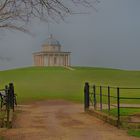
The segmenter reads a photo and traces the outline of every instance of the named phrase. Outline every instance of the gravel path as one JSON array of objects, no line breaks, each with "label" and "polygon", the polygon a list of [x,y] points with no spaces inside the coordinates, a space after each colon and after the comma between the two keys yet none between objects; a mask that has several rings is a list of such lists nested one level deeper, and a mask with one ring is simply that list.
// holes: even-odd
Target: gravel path
[{"label": "gravel path", "polygon": [[96,118],[85,113],[84,113],[82,104],[78,104],[62,100],[48,100],[50,101],[45,101],[37,102],[30,104],[17,106],[20,113],[16,116],[14,124],[12,129],[4,130],[0,133],[8,140],[96,140],[140,140],[139,138],[131,137],[127,136],[127,134],[125,131],[117,129],[117,128],[106,123]]}]

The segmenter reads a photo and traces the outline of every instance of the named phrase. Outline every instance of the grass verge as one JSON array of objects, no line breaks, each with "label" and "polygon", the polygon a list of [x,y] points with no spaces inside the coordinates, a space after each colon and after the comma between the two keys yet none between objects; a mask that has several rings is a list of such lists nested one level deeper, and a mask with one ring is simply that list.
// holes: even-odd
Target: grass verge
[{"label": "grass verge", "polygon": [[[120,116],[127,116],[136,114],[140,114],[140,108],[120,108]],[[110,111],[106,110],[104,110],[102,111],[108,114],[116,117],[117,115],[117,111],[119,111],[115,108],[116,109],[111,109]]]},{"label": "grass verge", "polygon": [[129,134],[127,135],[138,137],[140,137],[140,130],[131,129],[130,130],[129,129],[127,133]]}]

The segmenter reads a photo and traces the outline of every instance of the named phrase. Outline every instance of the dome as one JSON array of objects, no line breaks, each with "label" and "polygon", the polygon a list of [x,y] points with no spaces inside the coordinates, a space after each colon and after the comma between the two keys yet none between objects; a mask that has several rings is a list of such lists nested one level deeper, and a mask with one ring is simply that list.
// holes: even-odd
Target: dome
[{"label": "dome", "polygon": [[50,45],[51,46],[61,46],[59,42],[58,40],[57,42],[56,38],[55,40],[51,34],[47,40],[46,39],[46,44]]}]

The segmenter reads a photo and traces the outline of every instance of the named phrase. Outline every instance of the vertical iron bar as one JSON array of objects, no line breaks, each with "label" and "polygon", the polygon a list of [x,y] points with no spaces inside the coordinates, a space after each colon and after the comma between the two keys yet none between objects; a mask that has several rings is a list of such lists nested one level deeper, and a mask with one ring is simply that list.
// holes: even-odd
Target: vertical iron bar
[{"label": "vertical iron bar", "polygon": [[6,126],[9,127],[9,114],[10,116],[9,112],[10,114],[10,109],[9,96],[9,89],[7,85],[5,86],[6,100],[6,105],[7,119]]},{"label": "vertical iron bar", "polygon": [[117,88],[117,114],[118,118],[117,122],[118,128],[120,124],[120,90],[121,89]]},{"label": "vertical iron bar", "polygon": [[102,86],[100,86],[100,109],[102,112]]},{"label": "vertical iron bar", "polygon": [[97,86],[93,85],[93,89],[94,101],[94,108],[96,111],[96,105],[97,101],[96,98],[96,87]]},{"label": "vertical iron bar", "polygon": [[110,87],[108,85],[108,111],[110,111]]},{"label": "vertical iron bar", "polygon": [[84,109],[85,111],[89,109],[89,83],[87,82],[85,83],[84,92]]}]

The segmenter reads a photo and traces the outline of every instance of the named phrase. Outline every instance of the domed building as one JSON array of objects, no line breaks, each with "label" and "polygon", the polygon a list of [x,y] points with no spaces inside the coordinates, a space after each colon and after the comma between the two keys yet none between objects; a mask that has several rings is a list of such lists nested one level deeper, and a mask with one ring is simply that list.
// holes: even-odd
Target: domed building
[{"label": "domed building", "polygon": [[42,51],[33,53],[33,57],[34,65],[37,66],[64,66],[69,67],[70,65],[70,53],[72,52],[62,52],[61,50],[61,46],[58,40],[54,39],[52,35],[51,34],[50,36],[47,40],[45,44],[42,45]]}]

